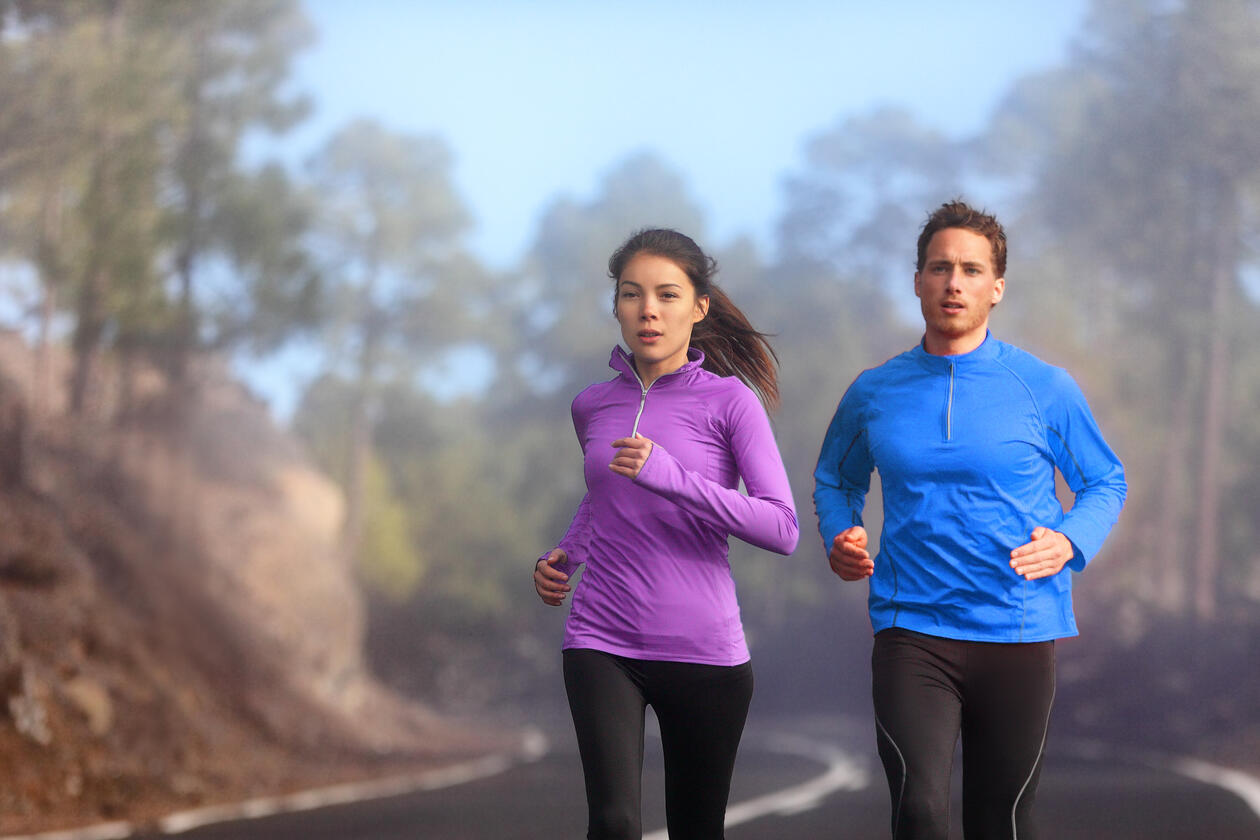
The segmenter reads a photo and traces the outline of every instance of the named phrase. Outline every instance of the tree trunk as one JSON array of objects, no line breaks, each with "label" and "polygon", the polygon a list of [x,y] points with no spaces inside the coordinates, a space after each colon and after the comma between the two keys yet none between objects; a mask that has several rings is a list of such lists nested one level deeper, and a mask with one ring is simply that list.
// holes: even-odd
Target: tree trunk
[{"label": "tree trunk", "polygon": [[[75,363],[70,382],[70,412],[76,416],[82,416],[86,408],[88,392],[96,377],[106,325],[107,293],[111,285],[108,267],[115,239],[113,213],[117,211],[115,195],[113,149],[116,142],[115,127],[107,112],[96,130],[96,146],[88,201],[92,204],[90,256],[79,297],[74,338]],[[117,48],[124,4],[120,1],[110,7],[106,24],[101,32],[106,56],[112,57]]]},{"label": "tree trunk", "polygon": [[1194,607],[1196,618],[1205,623],[1215,619],[1220,571],[1220,538],[1221,458],[1226,421],[1226,401],[1230,362],[1228,354],[1228,341],[1231,300],[1238,257],[1238,210],[1234,189],[1227,179],[1218,177],[1212,187],[1214,205],[1212,219],[1215,236],[1210,251],[1213,262],[1210,292],[1211,318],[1208,331],[1202,430],[1200,440],[1201,459],[1198,483],[1199,506],[1196,527],[1194,570],[1195,584]]},{"label": "tree trunk", "polygon": [[[1149,530],[1150,543],[1147,547],[1152,560],[1151,579],[1156,603],[1173,614],[1183,615],[1188,612],[1193,587],[1185,559],[1188,547],[1185,539],[1188,508],[1186,496],[1190,466],[1188,459],[1193,400],[1187,397],[1172,400],[1167,418],[1167,438],[1162,457],[1163,469],[1159,485],[1158,520],[1165,527]],[[1184,392],[1189,378],[1182,372],[1169,377],[1171,389]]]},{"label": "tree trunk", "polygon": [[194,279],[195,265],[203,246],[204,181],[209,140],[206,136],[204,94],[202,83],[207,75],[207,35],[205,18],[199,18],[193,33],[195,69],[185,89],[190,111],[188,133],[181,154],[180,164],[186,227],[176,259],[176,265],[180,288],[175,341],[169,365],[174,385],[173,392],[180,398],[190,358],[196,349],[198,342],[194,295]]},{"label": "tree trunk", "polygon": [[366,498],[366,477],[372,450],[372,443],[377,370],[378,340],[374,314],[370,302],[367,306],[369,313],[364,322],[361,337],[362,342],[357,387],[357,397],[351,408],[350,449],[348,463],[346,489],[346,516],[343,534],[343,544],[346,556],[356,563],[364,529]]},{"label": "tree trunk", "polygon": [[67,279],[58,245],[63,236],[64,226],[61,192],[61,178],[54,176],[45,185],[40,221],[40,231],[36,257],[43,294],[39,309],[39,317],[34,355],[31,401],[31,413],[36,424],[40,423],[50,412],[49,406],[52,400],[51,364],[52,325],[59,303],[59,290],[63,288]]},{"label": "tree trunk", "polygon": [[70,412],[75,416],[83,416],[87,407],[89,390],[95,381],[102,351],[101,344],[104,333],[103,299],[104,291],[108,284],[103,269],[92,269],[87,277],[80,297],[73,343],[75,354],[75,361],[70,384]]},{"label": "tree trunk", "polygon": [[[1176,319],[1164,325],[1168,338],[1165,344],[1162,377],[1168,392],[1180,397],[1151,405],[1152,412],[1166,411],[1164,423],[1165,437],[1160,463],[1162,470],[1159,476],[1157,521],[1164,527],[1144,530],[1152,566],[1147,576],[1156,604],[1174,615],[1186,617],[1191,613],[1195,587],[1190,559],[1193,553],[1191,531],[1195,507],[1191,494],[1193,430],[1198,406],[1195,330],[1185,330]],[[1183,277],[1201,277],[1206,273],[1199,248],[1190,253],[1179,253],[1177,272]],[[1159,299],[1173,311],[1181,311],[1190,304],[1181,300],[1181,289],[1168,289]]]}]

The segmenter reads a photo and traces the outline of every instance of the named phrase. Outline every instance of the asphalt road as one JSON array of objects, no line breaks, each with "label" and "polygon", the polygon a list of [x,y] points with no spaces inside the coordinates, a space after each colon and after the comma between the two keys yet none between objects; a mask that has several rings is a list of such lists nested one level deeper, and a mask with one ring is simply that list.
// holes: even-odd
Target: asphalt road
[{"label": "asphalt road", "polygon": [[[545,756],[492,775],[439,789],[356,803],[205,826],[175,835],[190,840],[482,840],[583,838],[585,819],[581,773],[572,739],[559,732]],[[778,840],[784,838],[879,838],[888,836],[888,800],[881,769],[864,733],[849,724],[814,720],[795,723],[796,732],[750,724],[737,768],[728,817],[727,840]],[[1087,840],[1257,840],[1260,836],[1260,816],[1237,794],[1148,762],[1102,755],[1083,757],[1066,748],[1056,752],[1052,741],[1038,796],[1038,813],[1045,838]],[[645,765],[644,820],[647,840],[665,840],[659,752],[651,740]],[[956,808],[954,837],[962,838]]]}]

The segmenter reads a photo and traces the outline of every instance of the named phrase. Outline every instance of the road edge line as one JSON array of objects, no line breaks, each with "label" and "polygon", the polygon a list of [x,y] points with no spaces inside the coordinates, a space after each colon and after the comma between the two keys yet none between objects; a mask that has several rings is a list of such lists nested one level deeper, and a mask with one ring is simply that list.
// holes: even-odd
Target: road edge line
[{"label": "road edge line", "polygon": [[1183,756],[1171,756],[1152,751],[1133,749],[1088,739],[1070,739],[1061,745],[1068,752],[1078,756],[1093,759],[1105,758],[1109,755],[1157,769],[1171,772],[1222,789],[1238,797],[1260,818],[1260,777],[1242,769],[1222,766],[1203,759]]},{"label": "road edge line", "polygon": [[173,812],[140,826],[126,820],[32,834],[0,836],[0,840],[124,840],[139,833],[154,831],[168,835],[178,834],[216,823],[258,818],[331,806],[451,787],[502,773],[514,766],[539,760],[550,750],[550,742],[540,730],[529,726],[523,731],[518,749],[417,773],[398,775],[370,781],[345,783],[280,795],[253,798],[233,803],[219,804]]},{"label": "road edge line", "polygon": [[[855,759],[839,747],[806,739],[798,736],[777,734],[765,738],[765,746],[768,750],[818,761],[826,768],[821,774],[800,784],[775,792],[732,804],[727,807],[724,827],[729,828],[769,814],[790,814],[802,812],[818,806],[826,795],[841,790],[861,790],[869,784],[869,774],[863,763]],[[669,840],[665,828],[643,835],[643,840]]]}]

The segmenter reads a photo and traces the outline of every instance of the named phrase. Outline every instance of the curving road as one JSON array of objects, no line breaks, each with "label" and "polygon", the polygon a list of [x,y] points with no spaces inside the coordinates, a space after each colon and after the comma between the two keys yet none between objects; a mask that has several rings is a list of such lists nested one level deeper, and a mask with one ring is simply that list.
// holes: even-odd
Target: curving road
[{"label": "curving road", "polygon": [[[584,836],[584,804],[580,768],[571,736],[561,730],[541,757],[503,765],[488,763],[466,767],[456,776],[430,782],[434,788],[374,799],[191,828],[174,835],[193,840],[483,840],[487,838],[578,838]],[[1094,840],[1255,840],[1260,837],[1260,782],[1240,774],[1229,776],[1206,764],[1159,767],[1157,762],[1122,758],[1066,745],[1056,752],[1052,741],[1039,793],[1039,812],[1045,836]],[[737,768],[728,820],[727,840],[777,840],[781,838],[878,838],[888,836],[888,803],[880,766],[861,726],[854,722],[818,719],[750,725]],[[659,753],[650,742],[645,768],[645,840],[665,840]],[[172,835],[151,833],[131,836],[154,838]],[[313,800],[285,807],[309,807]]]}]

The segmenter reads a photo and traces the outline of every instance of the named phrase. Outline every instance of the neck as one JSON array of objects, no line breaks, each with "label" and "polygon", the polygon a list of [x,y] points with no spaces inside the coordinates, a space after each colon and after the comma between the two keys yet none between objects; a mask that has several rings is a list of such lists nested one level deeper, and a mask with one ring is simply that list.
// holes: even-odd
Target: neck
[{"label": "neck", "polygon": [[926,352],[933,355],[960,355],[972,352],[984,343],[987,333],[987,325],[977,332],[967,334],[963,336],[949,336],[934,332],[930,330],[924,333],[923,346]]},{"label": "neck", "polygon": [[688,360],[685,352],[680,359],[669,359],[656,362],[648,362],[632,356],[632,362],[643,388],[647,389],[660,377],[678,371]]}]

